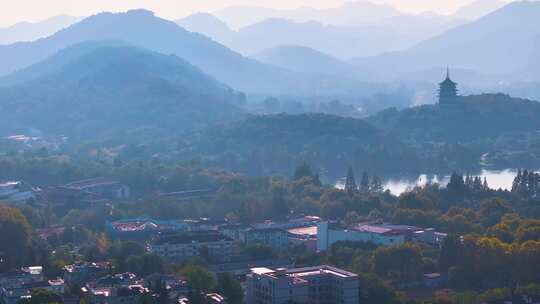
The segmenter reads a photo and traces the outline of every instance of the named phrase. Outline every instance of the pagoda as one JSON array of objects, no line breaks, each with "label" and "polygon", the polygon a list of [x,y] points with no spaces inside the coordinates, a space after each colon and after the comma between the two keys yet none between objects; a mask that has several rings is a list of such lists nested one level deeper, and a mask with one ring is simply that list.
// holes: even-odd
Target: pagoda
[{"label": "pagoda", "polygon": [[457,91],[458,93],[457,86],[458,84],[450,79],[450,73],[448,67],[447,69],[446,78],[443,82],[439,83],[439,104],[455,104],[457,101]]}]

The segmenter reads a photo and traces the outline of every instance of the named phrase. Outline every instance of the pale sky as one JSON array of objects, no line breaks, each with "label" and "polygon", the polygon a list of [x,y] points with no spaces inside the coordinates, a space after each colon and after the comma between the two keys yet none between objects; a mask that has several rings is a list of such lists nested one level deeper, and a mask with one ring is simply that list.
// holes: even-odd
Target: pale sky
[{"label": "pale sky", "polygon": [[[55,15],[64,14],[75,16],[85,16],[104,11],[123,11],[136,8],[144,8],[154,11],[158,15],[170,19],[175,19],[196,12],[217,10],[221,8],[233,5],[254,5],[275,8],[287,9],[303,6],[309,6],[319,8],[325,8],[336,7],[342,4],[345,0],[0,0],[0,27],[8,26],[21,21],[39,21]],[[388,3],[403,11],[414,12],[435,11],[441,13],[451,13],[461,6],[474,0],[373,0],[371,2]]]}]

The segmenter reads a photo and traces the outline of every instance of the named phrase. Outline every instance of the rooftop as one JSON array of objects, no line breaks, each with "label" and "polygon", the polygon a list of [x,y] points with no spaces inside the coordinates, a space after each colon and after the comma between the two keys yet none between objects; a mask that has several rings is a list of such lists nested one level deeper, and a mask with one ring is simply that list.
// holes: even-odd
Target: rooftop
[{"label": "rooftop", "polygon": [[413,226],[403,225],[395,225],[382,223],[378,224],[360,223],[350,228],[356,231],[373,233],[377,234],[394,235],[398,235],[412,233],[418,231],[423,229],[418,227]]},{"label": "rooftop", "polygon": [[298,235],[303,235],[316,236],[317,234],[317,226],[308,226],[310,227],[305,227],[288,229],[289,234]]},{"label": "rooftop", "polygon": [[119,232],[132,232],[148,230],[174,230],[184,226],[185,224],[179,222],[171,221],[157,221],[157,220],[138,218],[140,219],[135,219],[121,220],[110,223],[109,224],[112,229]]},{"label": "rooftop", "polygon": [[317,266],[301,268],[287,269],[279,269],[273,270],[269,268],[264,267],[254,268],[251,269],[251,272],[258,275],[264,275],[276,278],[280,276],[285,275],[292,278],[303,279],[301,278],[315,275],[326,274],[337,277],[344,278],[354,278],[358,276],[353,273],[337,268],[326,265],[320,265],[322,266]]}]

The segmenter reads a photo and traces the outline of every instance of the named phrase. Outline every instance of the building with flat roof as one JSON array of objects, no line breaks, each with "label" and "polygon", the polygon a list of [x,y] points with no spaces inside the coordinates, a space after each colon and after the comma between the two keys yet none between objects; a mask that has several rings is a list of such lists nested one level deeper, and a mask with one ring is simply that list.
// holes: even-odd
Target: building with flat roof
[{"label": "building with flat roof", "polygon": [[238,252],[237,242],[231,238],[215,231],[193,231],[177,234],[160,236],[149,245],[149,250],[154,253],[166,258],[176,261],[182,261],[191,257],[201,256],[213,262],[230,261],[233,255]]},{"label": "building with flat roof", "polygon": [[274,270],[269,268],[264,267],[251,269],[251,273],[247,275],[246,287],[247,289],[247,304],[278,304],[291,303],[330,304],[340,303],[341,304],[357,304],[359,301],[359,281],[357,275],[340,269],[324,265],[311,267],[291,269],[279,268]]},{"label": "building with flat roof", "polygon": [[257,228],[246,225],[227,225],[220,227],[219,231],[225,235],[235,240],[249,245],[251,244],[260,243],[279,250],[283,250],[288,248],[288,234],[286,230],[278,228]]},{"label": "building with flat roof", "polygon": [[384,225],[358,224],[352,227],[345,229],[338,227],[333,227],[327,222],[320,222],[317,227],[317,251],[325,251],[331,247],[334,243],[342,241],[351,241],[371,243],[378,245],[396,245],[404,243],[406,239],[411,233],[421,229],[416,227],[404,226]]},{"label": "building with flat roof", "polygon": [[379,222],[373,223],[359,223],[350,227],[345,229],[327,222],[320,222],[317,227],[317,251],[325,251],[337,242],[343,241],[364,242],[371,243],[382,246],[397,245],[401,244],[407,241],[422,243],[435,246],[440,246],[446,237],[446,234],[437,232],[432,228],[423,228],[406,225],[397,225]]},{"label": "building with flat roof", "polygon": [[128,219],[111,222],[107,221],[106,224],[106,234],[112,239],[146,241],[160,234],[167,233],[184,231],[188,229],[187,224],[179,221],[160,221],[147,218],[136,218],[132,219]]}]

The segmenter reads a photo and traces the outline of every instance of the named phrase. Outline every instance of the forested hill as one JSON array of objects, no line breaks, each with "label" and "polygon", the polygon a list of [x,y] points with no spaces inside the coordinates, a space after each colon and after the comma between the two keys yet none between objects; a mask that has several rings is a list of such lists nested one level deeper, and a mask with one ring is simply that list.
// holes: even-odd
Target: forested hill
[{"label": "forested hill", "polygon": [[410,108],[400,111],[393,109],[388,109],[368,118],[369,122],[403,140],[416,143],[434,142],[455,143],[463,143],[479,141],[493,141],[508,134],[537,132],[540,128],[540,102],[516,98],[501,94],[484,94],[471,96],[459,97],[458,104],[449,106],[433,105],[427,105]]},{"label": "forested hill", "polygon": [[[220,83],[185,61],[175,56],[167,56],[133,47],[125,46],[100,47],[86,52],[81,52],[81,47],[74,46],[73,53],[81,56],[69,56],[70,52],[69,48],[56,57],[50,57],[50,61],[58,64],[43,63],[36,69],[28,68],[17,80],[32,79],[16,85],[0,88],[0,133],[23,132],[31,128],[39,129],[49,134],[63,134],[78,140],[104,139],[108,136],[126,137],[165,136],[191,131],[216,123],[240,118],[242,112],[236,105],[244,99],[243,95]],[[69,58],[73,60],[62,61],[58,57]]]},{"label": "forested hill", "polygon": [[[299,163],[306,161],[313,165],[321,172],[330,176],[342,176],[350,165],[360,169],[368,169],[374,171],[417,170],[420,156],[397,140],[388,136],[363,120],[320,114],[308,114],[298,115],[276,114],[278,115],[251,116],[241,121],[224,125],[220,128],[211,128],[190,137],[180,145],[180,155],[188,159],[199,156],[204,163],[223,167],[250,174],[287,173]],[[431,162],[425,161],[426,167]]]}]

